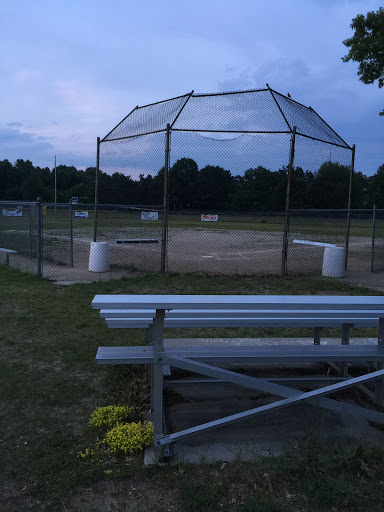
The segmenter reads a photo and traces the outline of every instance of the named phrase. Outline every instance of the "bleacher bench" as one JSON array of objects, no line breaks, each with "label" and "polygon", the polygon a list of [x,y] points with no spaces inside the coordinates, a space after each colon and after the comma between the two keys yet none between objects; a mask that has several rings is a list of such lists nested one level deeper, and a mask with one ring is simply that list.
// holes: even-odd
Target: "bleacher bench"
[{"label": "bleacher bench", "polygon": [[4,248],[0,248],[0,252],[6,253],[6,263],[9,267],[9,255],[12,254],[17,254],[17,251],[15,250],[8,249]]},{"label": "bleacher bench", "polygon": [[[99,347],[96,358],[97,364],[150,364],[152,368],[152,402],[154,418],[155,446],[165,445],[178,439],[281,407],[303,401],[328,409],[360,414],[369,419],[384,423],[384,413],[338,402],[322,396],[376,378],[376,403],[382,406],[384,402],[384,296],[327,296],[181,295],[96,295],[91,306],[100,310],[100,314],[110,328],[145,328],[147,346],[125,347]],[[221,380],[283,397],[277,402],[168,435],[163,432],[163,368],[165,364]],[[306,393],[274,383],[271,379],[257,379],[215,366],[221,363],[271,363],[288,362],[337,362],[345,365],[349,362],[373,362],[377,369],[368,374],[352,378],[345,372],[343,381]],[[310,327],[314,329],[314,346],[309,346],[216,346],[164,346],[164,328],[202,328],[206,327],[256,328],[261,327]],[[378,328],[378,345],[349,345],[350,330],[353,326]],[[321,328],[338,327],[342,329],[341,344],[337,346],[321,345]]]},{"label": "bleacher bench", "polygon": [[142,244],[155,243],[159,243],[159,240],[157,239],[119,239],[115,241],[118,243],[116,244]]}]

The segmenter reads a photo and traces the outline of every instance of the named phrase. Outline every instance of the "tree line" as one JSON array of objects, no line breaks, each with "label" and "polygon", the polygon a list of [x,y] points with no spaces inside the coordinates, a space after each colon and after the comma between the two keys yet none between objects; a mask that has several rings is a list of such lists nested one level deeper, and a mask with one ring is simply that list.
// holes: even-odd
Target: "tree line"
[{"label": "tree line", "polygon": [[[272,171],[260,166],[246,170],[243,175],[233,176],[230,171],[218,166],[209,165],[199,169],[197,163],[189,158],[181,158],[169,169],[169,207],[174,210],[197,209],[201,210],[272,211],[284,211],[285,203],[288,169],[284,167],[277,171]],[[316,172],[306,171],[299,167],[292,169],[290,208],[314,208],[337,209],[347,207],[350,169],[346,166],[331,162],[324,162]],[[54,202],[54,173],[51,169],[36,167],[28,160],[18,160],[13,164],[4,159],[0,164],[0,200],[35,201],[38,196],[45,202]],[[117,172],[112,175],[99,171],[99,203],[112,204],[161,205],[163,196],[164,167],[155,175],[141,175],[138,180]],[[94,203],[95,167],[89,167],[85,170],[79,170],[72,166],[59,165],[56,170],[57,182],[57,202],[66,203],[74,196],[78,197],[80,203]],[[353,177],[352,198],[352,208],[372,208],[374,203],[379,208],[384,208],[384,163],[373,176],[368,177],[360,172],[355,172]]]}]

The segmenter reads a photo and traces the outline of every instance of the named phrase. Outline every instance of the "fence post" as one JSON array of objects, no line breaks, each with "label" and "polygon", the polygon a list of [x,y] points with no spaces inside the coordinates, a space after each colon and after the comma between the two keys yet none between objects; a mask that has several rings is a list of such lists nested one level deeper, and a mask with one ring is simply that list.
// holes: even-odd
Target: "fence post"
[{"label": "fence post", "polygon": [[351,210],[351,205],[352,189],[354,169],[355,157],[355,143],[352,147],[352,158],[350,175],[349,184],[348,199],[347,222],[346,234],[345,253],[345,270],[347,270],[348,259],[349,245],[350,232]]},{"label": "fence post", "polygon": [[371,254],[371,272],[374,272],[374,253],[375,239],[376,219],[376,206],[374,203],[372,213],[372,235]]},{"label": "fence post", "polygon": [[163,208],[162,238],[161,253],[161,273],[166,273],[167,268],[167,249],[168,227],[168,179],[170,143],[170,124],[167,124],[166,134],[165,155],[164,178]]},{"label": "fence post", "polygon": [[31,257],[33,253],[33,249],[32,230],[32,204],[29,204],[28,208],[29,210],[29,229],[30,249]]},{"label": "fence post", "polygon": [[69,206],[70,220],[70,266],[72,267],[74,266],[73,261],[73,208],[72,199]]},{"label": "fence post", "polygon": [[94,234],[93,241],[96,242],[97,240],[97,216],[98,194],[98,180],[99,170],[100,148],[100,137],[97,137],[97,149],[96,166],[95,187],[95,195],[94,216]]},{"label": "fence post", "polygon": [[294,160],[296,130],[296,126],[294,126],[292,132],[290,148],[290,155],[287,180],[286,199],[284,215],[284,227],[283,242],[282,253],[281,276],[283,277],[287,275],[287,264],[288,242],[289,218],[290,197],[290,193],[291,179]]},{"label": "fence post", "polygon": [[37,197],[37,274],[40,278],[42,275],[42,208],[41,199]]}]

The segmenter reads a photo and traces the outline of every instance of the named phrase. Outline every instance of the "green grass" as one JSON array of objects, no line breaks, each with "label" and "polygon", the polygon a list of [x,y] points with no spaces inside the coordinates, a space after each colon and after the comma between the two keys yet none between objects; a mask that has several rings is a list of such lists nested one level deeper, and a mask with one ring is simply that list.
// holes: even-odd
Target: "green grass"
[{"label": "green grass", "polygon": [[[369,289],[357,288],[326,280],[263,278],[248,277],[164,276],[148,274],[136,275],[120,280],[68,286],[60,286],[0,265],[0,297],[2,313],[0,323],[0,510],[9,511],[108,510],[107,498],[113,496],[116,510],[248,510],[295,510],[281,489],[289,489],[289,494],[296,494],[302,510],[322,510],[336,505],[339,510],[369,510],[352,508],[362,500],[372,504],[382,503],[381,495],[375,502],[369,493],[379,492],[383,480],[381,451],[373,457],[364,453],[354,458],[340,455],[338,459],[324,459],[324,454],[318,453],[305,459],[269,459],[261,463],[232,463],[222,471],[218,465],[182,466],[143,470],[138,460],[123,459],[82,463],[76,455],[95,441],[87,425],[89,416],[96,407],[115,404],[134,404],[141,413],[148,407],[148,391],[145,368],[141,367],[96,367],[94,360],[99,345],[131,345],[144,343],[144,333],[140,330],[109,330],[90,305],[95,293],[187,293],[312,294],[323,293],[346,294],[373,294]],[[310,334],[305,330],[210,329],[206,330],[170,331],[165,335],[212,336],[289,336]],[[369,480],[364,464],[376,474]],[[316,472],[318,467],[327,469],[319,477]],[[268,473],[271,485],[267,484],[263,473]],[[352,484],[358,491],[349,493]],[[352,499],[343,505],[350,493]]]}]

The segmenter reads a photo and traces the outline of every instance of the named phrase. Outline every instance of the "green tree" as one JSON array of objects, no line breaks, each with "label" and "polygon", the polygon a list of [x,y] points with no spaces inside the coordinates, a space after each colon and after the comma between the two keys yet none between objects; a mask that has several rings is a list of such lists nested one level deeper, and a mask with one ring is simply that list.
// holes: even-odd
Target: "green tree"
[{"label": "green tree", "polygon": [[24,180],[20,189],[21,195],[22,200],[30,201],[34,201],[39,196],[42,200],[46,200],[46,193],[43,181],[41,177],[37,172],[33,172]]},{"label": "green tree", "polygon": [[[300,209],[309,207],[308,200],[308,191],[312,183],[314,177],[312,172],[308,171],[304,171],[300,166],[292,169],[290,188],[290,194],[289,209]],[[286,201],[287,184],[288,174],[288,167],[284,166],[276,173],[279,176],[278,183],[274,191],[273,196],[272,210],[277,211],[282,211],[285,209]]]},{"label": "green tree", "polygon": [[0,199],[7,200],[17,199],[20,197],[19,190],[19,177],[17,171],[14,167],[8,160],[0,161]]},{"label": "green tree", "polygon": [[[368,12],[366,16],[360,14],[352,20],[351,28],[355,30],[354,36],[343,41],[343,43],[349,50],[347,54],[341,59],[345,62],[352,61],[359,62],[358,74],[362,82],[366,84],[373,84],[377,79],[379,88],[383,87],[384,83],[384,8],[380,7],[377,12],[373,11]],[[384,110],[382,110],[379,115],[384,116]]]},{"label": "green tree", "polygon": [[213,211],[226,209],[230,200],[230,195],[233,183],[233,179],[229,170],[225,170],[218,166],[212,166],[208,165],[199,171],[198,178],[198,186],[197,193],[199,196],[198,207],[202,209]]},{"label": "green tree", "polygon": [[376,204],[376,207],[381,209],[384,208],[384,164],[382,164],[374,175],[368,178],[369,182],[368,187],[368,203],[370,203],[367,207],[371,208],[373,204]]},{"label": "green tree", "polygon": [[273,172],[259,165],[257,168],[246,170],[244,174],[244,180],[242,184],[242,191],[241,196],[246,209],[255,210],[274,210],[274,194],[280,180],[280,176],[277,172]]},{"label": "green tree", "polygon": [[350,173],[350,169],[346,166],[329,161],[322,164],[316,173],[308,190],[308,201],[311,208],[330,209],[342,209],[347,208],[348,204],[349,179]]},{"label": "green tree", "polygon": [[196,194],[197,190],[198,172],[198,167],[195,161],[189,158],[181,158],[172,166],[169,172],[169,204],[171,209],[174,208],[180,209],[185,208],[195,208],[197,199]]}]

